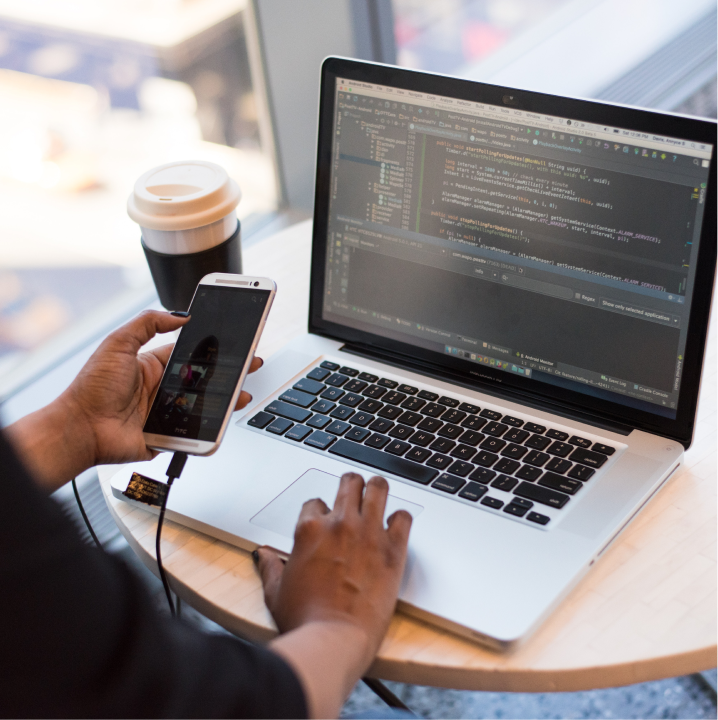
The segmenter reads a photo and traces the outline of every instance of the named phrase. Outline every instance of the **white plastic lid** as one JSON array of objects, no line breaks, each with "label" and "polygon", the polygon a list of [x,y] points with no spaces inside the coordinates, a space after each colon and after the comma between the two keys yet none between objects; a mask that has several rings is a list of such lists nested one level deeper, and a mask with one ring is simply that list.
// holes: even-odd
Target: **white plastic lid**
[{"label": "white plastic lid", "polygon": [[157,230],[182,230],[200,227],[217,221],[234,211],[241,198],[241,192],[237,183],[229,177],[225,169],[214,163],[202,161],[184,161],[164,164],[145,173],[135,182],[134,190],[128,199],[127,208],[129,216],[142,227]]}]

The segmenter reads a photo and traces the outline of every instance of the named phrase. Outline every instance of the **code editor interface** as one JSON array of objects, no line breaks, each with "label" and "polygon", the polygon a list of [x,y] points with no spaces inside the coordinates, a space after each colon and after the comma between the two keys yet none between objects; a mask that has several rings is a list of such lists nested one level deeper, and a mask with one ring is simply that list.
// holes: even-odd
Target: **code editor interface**
[{"label": "code editor interface", "polygon": [[475,362],[477,376],[484,366],[569,388],[667,416],[676,415],[693,280],[712,146],[562,118],[340,79],[337,85],[324,315],[325,319]]}]

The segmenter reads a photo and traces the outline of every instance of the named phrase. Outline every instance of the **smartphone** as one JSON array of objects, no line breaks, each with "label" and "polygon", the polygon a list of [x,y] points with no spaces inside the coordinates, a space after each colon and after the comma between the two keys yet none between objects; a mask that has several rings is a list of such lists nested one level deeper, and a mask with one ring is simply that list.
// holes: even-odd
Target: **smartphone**
[{"label": "smartphone", "polygon": [[190,319],[182,328],[153,401],[143,429],[145,441],[148,447],[163,451],[180,451],[203,456],[211,455],[218,449],[233,412],[276,292],[276,285],[271,279],[231,274],[214,273],[204,277],[197,287],[189,309]]}]

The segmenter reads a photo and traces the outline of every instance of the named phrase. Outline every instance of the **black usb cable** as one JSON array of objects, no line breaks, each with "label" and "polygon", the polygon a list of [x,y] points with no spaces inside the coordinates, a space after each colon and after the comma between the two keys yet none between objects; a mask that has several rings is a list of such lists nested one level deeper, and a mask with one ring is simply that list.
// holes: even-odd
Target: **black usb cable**
[{"label": "black usb cable", "polygon": [[104,549],[100,543],[92,527],[81,500],[75,478],[72,478],[72,485],[77,504],[84,521],[89,532],[98,548]]}]

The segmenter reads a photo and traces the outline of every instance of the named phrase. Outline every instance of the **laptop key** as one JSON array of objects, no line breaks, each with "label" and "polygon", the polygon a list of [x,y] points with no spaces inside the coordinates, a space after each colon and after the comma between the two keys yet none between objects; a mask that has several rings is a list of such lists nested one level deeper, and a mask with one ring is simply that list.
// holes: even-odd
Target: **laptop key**
[{"label": "laptop key", "polygon": [[279,400],[297,405],[300,407],[305,408],[316,402],[316,398],[314,395],[297,390],[292,389],[285,392],[280,395]]},{"label": "laptop key", "polygon": [[606,461],[608,459],[606,455],[600,453],[594,452],[580,448],[576,448],[569,458],[571,460],[593,468],[600,468]]},{"label": "laptop key", "polygon": [[498,459],[498,455],[490,452],[485,451],[481,451],[474,456],[473,462],[484,467],[489,467],[495,463]]},{"label": "laptop key", "polygon": [[382,418],[377,418],[368,426],[370,430],[380,433],[386,433],[395,426],[392,421]]},{"label": "laptop key", "polygon": [[336,387],[339,387],[349,380],[347,376],[337,373],[332,373],[324,382],[329,385]]},{"label": "laptop key", "polygon": [[398,422],[410,426],[414,426],[422,420],[422,416],[417,413],[409,411],[405,411],[398,419]]},{"label": "laptop key", "polygon": [[247,423],[249,426],[257,428],[262,429],[275,419],[275,416],[263,411],[258,413],[250,419]]},{"label": "laptop key", "polygon": [[590,479],[595,472],[595,470],[589,467],[580,464],[576,464],[568,473],[568,477],[574,478],[583,481]]},{"label": "laptop key", "polygon": [[430,486],[451,494],[454,494],[466,483],[458,477],[452,476],[444,473],[435,481]]},{"label": "laptop key", "polygon": [[486,419],[476,416],[469,416],[461,423],[460,423],[462,427],[472,430],[477,431],[481,430],[488,421]]},{"label": "laptop key", "polygon": [[330,371],[322,368],[318,367],[309,372],[306,377],[313,380],[319,381],[323,381],[326,377],[330,375]]},{"label": "laptop key", "polygon": [[616,448],[599,443],[594,443],[592,449],[594,451],[604,454],[608,456],[614,454]]},{"label": "laptop key", "polygon": [[351,424],[338,420],[333,422],[325,428],[325,431],[330,434],[340,436],[344,434],[345,432],[351,428]]},{"label": "laptop key", "polygon": [[316,413],[326,414],[330,412],[336,408],[336,404],[328,400],[324,399],[317,402],[311,407],[311,410]]},{"label": "laptop key", "polygon": [[445,412],[446,408],[443,406],[436,403],[430,403],[421,410],[421,413],[428,416],[433,418],[437,418]]},{"label": "laptop key", "polygon": [[465,477],[473,470],[475,466],[470,463],[458,460],[457,460],[448,468],[448,472],[461,477]]},{"label": "laptop key", "polygon": [[320,396],[321,398],[333,401],[337,400],[342,397],[345,393],[341,389],[334,387],[328,387]]},{"label": "laptop key", "polygon": [[546,433],[545,432],[546,436],[555,440],[562,441],[562,442],[569,438],[568,433],[561,431],[553,429],[549,429]]},{"label": "laptop key", "polygon": [[514,460],[520,459],[529,452],[528,448],[520,445],[510,444],[500,452],[503,457],[510,458]]},{"label": "laptop key", "polygon": [[484,409],[480,414],[481,416],[489,419],[490,420],[496,421],[500,420],[502,416],[501,413],[487,409]]},{"label": "laptop key", "polygon": [[575,447],[563,442],[556,441],[549,446],[546,450],[546,452],[560,457],[566,457]]},{"label": "laptop key", "polygon": [[358,379],[364,381],[368,383],[374,383],[378,380],[378,376],[369,373],[363,372],[358,375]]},{"label": "laptop key", "polygon": [[434,418],[427,417],[418,425],[418,429],[433,433],[437,432],[444,424]]},{"label": "laptop key", "polygon": [[415,447],[406,454],[406,457],[418,463],[422,463],[432,455],[431,451],[421,447]]},{"label": "laptop key", "polygon": [[530,448],[538,450],[543,450],[551,444],[550,439],[544,436],[538,435],[532,435],[529,439],[524,442],[524,445]]},{"label": "laptop key", "polygon": [[578,446],[582,448],[590,448],[591,444],[592,444],[590,440],[577,436],[573,436],[569,438],[568,443],[574,445]]},{"label": "laptop key", "polygon": [[464,461],[468,461],[472,456],[476,454],[476,449],[466,445],[460,444],[450,452],[451,457]]},{"label": "laptop key", "polygon": [[503,473],[508,474],[512,474],[520,467],[520,463],[515,460],[510,459],[502,456],[494,466],[494,470]]},{"label": "laptop key", "polygon": [[350,377],[356,377],[359,373],[359,371],[355,369],[346,366],[342,366],[339,370],[338,372],[346,375]]},{"label": "laptop key", "polygon": [[326,389],[324,384],[315,380],[307,378],[303,378],[296,383],[293,387],[294,389],[315,395],[317,395],[321,392]]},{"label": "laptop key", "polygon": [[498,437],[502,435],[508,430],[508,426],[501,423],[495,422],[491,422],[485,426],[482,431],[483,432],[488,435]]},{"label": "laptop key", "polygon": [[558,508],[563,508],[570,499],[568,495],[544,487],[540,487],[529,482],[523,482],[514,490],[514,494],[545,505]]},{"label": "laptop key", "polygon": [[405,452],[411,448],[411,444],[398,440],[393,440],[385,447],[385,451],[394,455],[400,456],[404,454]]},{"label": "laptop key", "polygon": [[507,443],[503,440],[499,438],[492,437],[488,437],[481,443],[480,447],[481,449],[493,452],[499,452],[505,447]]},{"label": "laptop key", "polygon": [[418,392],[418,388],[405,384],[400,384],[397,389],[400,392],[404,393],[408,395],[414,395]]},{"label": "laptop key", "polygon": [[457,424],[464,420],[466,418],[467,414],[463,412],[456,409],[448,409],[441,417],[442,422]]},{"label": "laptop key", "polygon": [[432,402],[436,401],[439,397],[437,393],[430,392],[430,391],[423,390],[418,392],[418,396],[419,398]]},{"label": "laptop key", "polygon": [[480,407],[464,402],[459,405],[458,409],[465,413],[474,415],[480,413]]},{"label": "laptop key", "polygon": [[[438,471],[410,461],[402,457],[397,457],[385,452],[370,447],[367,443],[360,445],[341,438],[330,448],[329,452],[344,458],[350,460],[376,468],[382,471],[426,485],[438,476]],[[414,449],[410,452],[414,452],[418,449]]]},{"label": "laptop key", "polygon": [[478,432],[471,430],[467,430],[460,436],[459,440],[460,442],[468,445],[475,446],[480,442],[484,440],[485,436]]},{"label": "laptop key", "polygon": [[377,414],[381,417],[386,418],[394,420],[398,418],[404,412],[398,407],[390,405],[385,405]]},{"label": "laptop key", "polygon": [[351,407],[355,407],[361,403],[363,399],[361,396],[354,393],[348,393],[339,400],[340,405],[345,405]]},{"label": "laptop key", "polygon": [[362,392],[364,396],[375,400],[381,398],[388,391],[384,388],[380,387],[376,385],[371,385]]},{"label": "laptop key", "polygon": [[526,516],[526,519],[537,524],[542,525],[546,525],[550,521],[549,517],[531,510]]},{"label": "laptop key", "polygon": [[414,432],[413,428],[408,427],[403,425],[397,425],[388,433],[390,437],[397,439],[404,440],[408,440],[412,436]]},{"label": "laptop key", "polygon": [[478,501],[488,490],[486,486],[473,482],[469,482],[459,493],[459,497],[474,502]]},{"label": "laptop key", "polygon": [[522,465],[519,470],[515,472],[515,476],[520,479],[534,482],[541,476],[543,471],[537,467],[529,465]]},{"label": "laptop key", "polygon": [[525,423],[524,429],[532,433],[541,434],[546,433],[546,427],[535,423]]},{"label": "laptop key", "polygon": [[[519,517],[523,517],[532,506],[533,508],[533,503],[526,501],[520,502],[522,498],[516,498],[504,508],[503,512]],[[528,506],[524,505],[525,502]]]},{"label": "laptop key", "polygon": [[375,414],[383,407],[383,404],[376,400],[372,399],[367,399],[362,402],[358,407],[359,410],[364,411],[368,413]]},{"label": "laptop key", "polygon": [[330,418],[331,417],[335,419],[347,421],[354,413],[354,410],[348,407],[343,406],[335,408],[330,414]]},{"label": "laptop key", "polygon": [[367,425],[375,419],[373,414],[366,412],[360,411],[351,417],[351,423],[358,426],[363,427]]},{"label": "laptop key", "polygon": [[379,386],[391,389],[397,388],[398,384],[396,381],[385,378],[381,378],[377,383]]},{"label": "laptop key", "polygon": [[480,502],[481,504],[494,509],[500,509],[504,505],[503,501],[497,499],[493,497],[488,496],[483,498]]},{"label": "laptop key", "polygon": [[344,385],[344,389],[345,391],[357,393],[361,392],[363,389],[367,387],[368,383],[357,379],[353,379]]},{"label": "laptop key", "polygon": [[389,438],[380,434],[375,433],[364,443],[371,448],[382,449],[390,442]]},{"label": "laptop key", "polygon": [[450,424],[446,424],[438,430],[437,434],[440,436],[454,439],[458,437],[464,433],[463,429],[458,426]]},{"label": "laptop key", "polygon": [[330,418],[324,415],[313,415],[306,423],[309,427],[318,429],[322,429],[328,424],[333,421]]},{"label": "laptop key", "polygon": [[557,457],[553,457],[547,464],[545,467],[546,470],[554,472],[561,474],[565,474],[572,466],[572,463],[570,461]]},{"label": "laptop key", "polygon": [[481,483],[487,484],[496,476],[496,472],[493,471],[486,468],[481,467],[473,471],[469,477],[469,479]]},{"label": "laptop key", "polygon": [[417,430],[411,437],[411,443],[421,447],[425,447],[435,440],[435,435],[421,430]]},{"label": "laptop key", "polygon": [[272,402],[264,408],[265,412],[266,412],[286,418],[298,423],[302,423],[311,417],[312,413],[309,411],[287,403],[278,400]]},{"label": "laptop key", "polygon": [[528,431],[520,429],[515,428],[511,428],[503,437],[510,442],[519,444],[524,442],[528,438],[530,434]]},{"label": "laptop key", "polygon": [[420,410],[424,406],[426,405],[426,401],[416,397],[410,397],[401,404],[401,407],[407,410],[416,411]]},{"label": "laptop key", "polygon": [[505,416],[502,418],[502,422],[513,427],[520,427],[525,423],[518,418],[511,416]]},{"label": "laptop key", "polygon": [[452,408],[456,408],[460,404],[458,400],[444,396],[438,398],[436,402],[439,404]]},{"label": "laptop key", "polygon": [[523,461],[528,464],[537,467],[541,467],[551,458],[548,454],[538,451],[533,451],[523,458]]},{"label": "laptop key", "polygon": [[446,438],[438,438],[428,447],[432,450],[437,452],[448,453],[455,447],[456,443]]},{"label": "laptop key", "polygon": [[315,430],[309,437],[305,439],[304,444],[323,450],[327,449],[331,445],[337,440],[336,436],[327,433],[320,430]]},{"label": "laptop key", "polygon": [[435,468],[440,470],[444,470],[448,468],[452,463],[452,459],[444,455],[436,453],[425,463],[430,467]]},{"label": "laptop key", "polygon": [[491,486],[497,489],[509,492],[518,485],[519,481],[505,474],[500,474],[491,484]]},{"label": "laptop key", "polygon": [[311,428],[304,425],[296,425],[285,433],[285,437],[299,442],[303,440],[312,432]]},{"label": "laptop key", "polygon": [[354,427],[343,436],[347,439],[360,443],[362,442],[371,434],[370,431],[365,428],[358,427]]},{"label": "laptop key", "polygon": [[331,371],[335,371],[339,369],[339,364],[326,360],[320,364],[321,369],[322,367]]},{"label": "laptop key", "polygon": [[551,472],[546,472],[538,482],[539,485],[564,492],[570,495],[574,494],[583,487],[582,483],[574,479],[564,477]]}]

